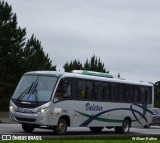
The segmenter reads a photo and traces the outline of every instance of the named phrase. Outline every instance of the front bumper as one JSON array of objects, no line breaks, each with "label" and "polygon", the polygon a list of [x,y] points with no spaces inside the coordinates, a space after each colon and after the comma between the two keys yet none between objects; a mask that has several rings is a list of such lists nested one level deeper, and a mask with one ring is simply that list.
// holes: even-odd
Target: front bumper
[{"label": "front bumper", "polygon": [[27,123],[37,125],[48,125],[48,114],[46,113],[41,114],[35,113],[29,113],[13,112],[14,113],[10,112],[9,115],[10,120],[15,121],[21,123]]}]

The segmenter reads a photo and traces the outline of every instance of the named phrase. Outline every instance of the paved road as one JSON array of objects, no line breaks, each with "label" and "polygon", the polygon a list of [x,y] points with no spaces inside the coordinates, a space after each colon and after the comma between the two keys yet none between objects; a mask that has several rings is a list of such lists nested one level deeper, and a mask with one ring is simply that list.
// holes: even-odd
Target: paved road
[{"label": "paved road", "polygon": [[121,136],[123,139],[128,138],[132,139],[132,137],[140,137],[138,136],[145,137],[156,137],[160,138],[160,127],[152,127],[149,129],[139,128],[141,129],[135,128],[131,128],[129,134],[125,135],[116,134],[114,131],[114,129],[104,129],[101,133],[97,134],[93,133],[87,128],[68,128],[68,131],[66,135],[60,136],[54,135],[53,131],[52,130],[40,129],[36,129],[32,132],[34,133],[25,133],[22,129],[20,124],[0,124],[0,141],[2,137],[2,135],[7,135],[24,136],[41,136],[43,140],[44,139],[86,139],[88,138],[92,139],[107,138],[112,138],[110,139],[118,138],[118,140]]}]

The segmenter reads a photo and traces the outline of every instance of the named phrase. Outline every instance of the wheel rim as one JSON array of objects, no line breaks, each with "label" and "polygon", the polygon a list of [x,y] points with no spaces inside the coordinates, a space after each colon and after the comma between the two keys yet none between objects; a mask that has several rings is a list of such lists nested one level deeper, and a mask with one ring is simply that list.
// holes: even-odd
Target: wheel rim
[{"label": "wheel rim", "polygon": [[128,132],[129,130],[129,125],[126,123],[125,122],[123,126],[124,132]]},{"label": "wheel rim", "polygon": [[59,129],[60,133],[64,133],[66,129],[66,127],[65,123],[61,122],[59,125]]}]

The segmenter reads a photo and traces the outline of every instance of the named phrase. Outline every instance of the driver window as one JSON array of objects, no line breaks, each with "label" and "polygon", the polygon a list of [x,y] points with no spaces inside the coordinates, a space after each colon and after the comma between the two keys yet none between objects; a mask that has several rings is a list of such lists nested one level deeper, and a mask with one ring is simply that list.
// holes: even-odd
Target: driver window
[{"label": "driver window", "polygon": [[70,97],[71,95],[71,84],[68,84],[66,85],[65,96]]},{"label": "driver window", "polygon": [[72,95],[72,91],[71,93],[72,89],[72,86],[70,82],[66,80],[61,80],[57,88],[55,95],[55,97],[71,97]]},{"label": "driver window", "polygon": [[57,97],[62,97],[63,96],[62,83],[60,83],[57,88],[55,95]]}]

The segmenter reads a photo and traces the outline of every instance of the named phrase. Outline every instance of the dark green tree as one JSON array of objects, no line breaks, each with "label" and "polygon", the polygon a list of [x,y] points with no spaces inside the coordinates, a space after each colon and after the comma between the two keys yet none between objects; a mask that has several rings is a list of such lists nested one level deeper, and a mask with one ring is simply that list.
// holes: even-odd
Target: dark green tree
[{"label": "dark green tree", "polygon": [[67,61],[63,67],[66,72],[71,72],[73,70],[87,70],[101,72],[106,72],[105,68],[104,67],[104,63],[101,62],[100,58],[98,58],[94,55],[93,55],[90,60],[89,62],[88,58],[84,64],[83,66],[82,63],[78,60],[76,60],[76,59],[70,62],[70,63],[68,62]]},{"label": "dark green tree", "polygon": [[28,40],[24,49],[23,60],[25,64],[24,63],[24,67],[23,67],[25,72],[27,71],[44,70],[56,70],[56,66],[54,66],[53,67],[52,62],[48,56],[48,54],[45,54],[43,50],[43,47],[41,46],[41,42],[37,39],[36,38],[33,34],[29,40]]},{"label": "dark green tree", "polygon": [[[11,94],[12,94],[17,83],[20,77],[19,72],[21,72],[21,67],[22,63],[21,59],[23,52],[22,47],[24,46],[25,42],[24,43],[26,33],[26,29],[21,29],[21,28],[17,26],[17,18],[16,14],[12,12],[12,10],[11,6],[9,6],[7,2],[1,1],[0,2],[0,98],[3,99],[5,95],[5,98],[10,98]],[[0,100],[2,103],[3,101],[4,100]]]},{"label": "dark green tree", "polygon": [[16,14],[12,12],[12,7],[2,0],[1,2],[0,0],[0,106],[1,104],[0,110],[8,110],[9,100],[13,93],[18,82],[20,78],[25,72],[33,70],[55,70],[57,66],[52,66],[52,62],[48,56],[48,54],[45,54],[41,45],[41,42],[38,40],[32,35],[32,36],[27,42],[26,44],[25,40],[26,34],[26,30],[24,27],[23,29],[17,26],[18,25],[17,18]]},{"label": "dark green tree", "polygon": [[154,93],[155,97],[154,100],[155,104],[154,102],[155,105],[153,106],[160,108],[160,81],[157,81],[154,85]]},{"label": "dark green tree", "polygon": [[106,70],[104,67],[104,63],[101,62],[100,57],[98,58],[94,55],[93,55],[90,60],[89,62],[87,58],[86,62],[84,64],[83,69],[86,70],[95,71],[100,72],[104,72],[105,74]]},{"label": "dark green tree", "polygon": [[71,72],[73,70],[80,70],[84,67],[82,67],[82,63],[78,60],[74,59],[76,60],[71,61],[69,64],[67,61],[63,67],[66,72]]},{"label": "dark green tree", "polygon": [[88,60],[88,57],[86,61],[84,64],[83,68],[86,70],[91,70],[91,64]]}]

